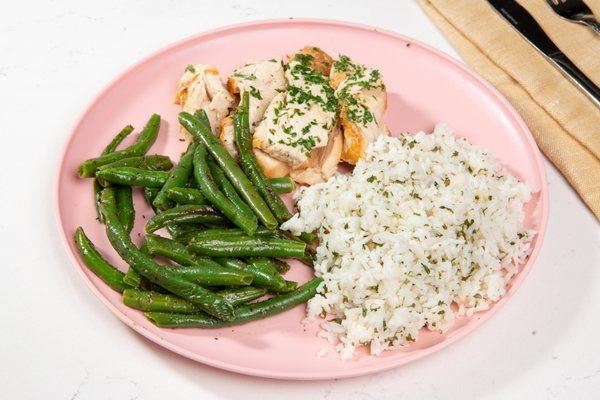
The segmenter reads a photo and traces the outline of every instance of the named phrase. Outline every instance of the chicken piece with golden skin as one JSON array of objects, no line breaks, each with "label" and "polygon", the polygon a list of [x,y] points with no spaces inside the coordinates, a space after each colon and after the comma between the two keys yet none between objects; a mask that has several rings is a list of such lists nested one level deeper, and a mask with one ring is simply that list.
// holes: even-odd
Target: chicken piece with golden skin
[{"label": "chicken piece with golden skin", "polygon": [[220,126],[220,130],[219,137],[224,146],[233,157],[236,159],[238,154],[235,142],[233,119],[232,115],[229,115],[222,120]]},{"label": "chicken piece with golden skin", "polygon": [[234,98],[227,90],[220,77],[218,70],[213,66],[209,66],[201,64],[188,65],[178,83],[178,90],[175,96],[174,103],[181,105],[183,110],[192,114],[201,108],[205,111],[210,122],[211,128],[214,134],[219,135],[221,128],[221,122],[224,117],[228,115],[230,109],[234,104]]},{"label": "chicken piece with golden skin", "polygon": [[[331,57],[320,49],[313,46],[307,46],[289,57],[286,76],[290,87],[287,92],[277,95],[265,113],[265,119],[254,138],[255,152],[260,163],[268,176],[281,176],[287,172],[298,183],[313,184],[326,180],[336,171],[343,145],[343,138],[336,126],[335,112],[337,108],[335,97],[327,79],[333,61]],[[270,135],[261,137],[260,130],[264,133],[268,131]],[[284,171],[286,165],[289,172]]]},{"label": "chicken piece with golden skin", "polygon": [[277,94],[265,112],[263,119],[256,128],[253,139],[253,146],[261,150],[269,156],[289,164],[293,170],[306,168],[312,152],[318,149],[327,147],[330,134],[335,124],[337,105],[333,90],[329,85],[328,77],[322,71],[330,72],[324,67],[330,63],[331,58],[325,53],[314,47],[307,47],[290,57],[285,74],[288,84],[287,91]]},{"label": "chicken piece with golden skin", "polygon": [[343,151],[341,157],[344,161],[354,165],[364,154],[366,147],[380,135],[389,135],[389,131],[382,118],[387,106],[387,93],[379,72],[354,63],[348,56],[342,56],[333,63],[330,76],[330,84],[335,90],[335,95],[339,102],[340,108],[340,122],[343,130],[344,142]]},{"label": "chicken piece with golden skin", "polygon": [[333,58],[319,48],[314,46],[306,46],[291,56],[290,59],[294,59],[297,55],[304,56],[308,56],[310,59],[309,63],[308,63],[310,67],[321,72],[325,76],[329,76],[333,62]]}]

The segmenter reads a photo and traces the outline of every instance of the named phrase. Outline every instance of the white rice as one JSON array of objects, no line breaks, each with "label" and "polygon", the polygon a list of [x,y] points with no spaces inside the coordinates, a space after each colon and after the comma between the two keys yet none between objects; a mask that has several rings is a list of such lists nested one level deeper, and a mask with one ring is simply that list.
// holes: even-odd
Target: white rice
[{"label": "white rice", "polygon": [[281,227],[297,235],[306,231],[317,231],[319,238],[315,274],[324,278],[318,294],[309,301],[307,311],[309,320],[321,315],[326,317],[319,335],[335,343],[343,359],[351,358],[357,346],[368,345],[372,355],[416,341],[421,327],[444,332],[455,318],[485,309],[503,296],[508,282],[528,256],[534,232],[525,228],[523,205],[530,199],[531,189],[500,167],[490,154],[463,139],[455,139],[448,127],[440,123],[431,134],[402,135],[396,138],[383,136],[369,146],[364,157],[350,175],[337,174],[326,182],[302,189],[297,194],[298,213]]}]

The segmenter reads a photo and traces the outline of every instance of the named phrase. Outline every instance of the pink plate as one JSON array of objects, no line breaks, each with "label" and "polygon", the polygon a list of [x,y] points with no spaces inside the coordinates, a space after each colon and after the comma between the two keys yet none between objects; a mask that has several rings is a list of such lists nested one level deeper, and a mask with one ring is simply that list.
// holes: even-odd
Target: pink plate
[{"label": "pink plate", "polygon": [[[472,331],[501,307],[515,291],[531,267],[539,251],[546,226],[548,211],[547,183],[541,155],[527,127],[511,105],[491,86],[459,62],[413,39],[371,27],[339,22],[312,20],[277,20],[238,25],[208,32],[186,39],[157,52],[126,71],[104,89],[87,109],[76,125],[65,147],[59,169],[56,191],[56,212],[60,233],[74,265],[93,292],[127,325],[156,343],[193,360],[235,372],[264,377],[290,379],[321,379],[357,376],[393,368],[437,351]],[[390,351],[379,357],[368,356],[363,350],[355,360],[341,362],[332,346],[316,336],[318,325],[301,326],[305,308],[300,306],[281,315],[233,328],[214,330],[189,329],[181,330],[158,329],[144,319],[142,313],[123,306],[119,296],[91,273],[82,263],[71,237],[80,224],[98,248],[112,262],[124,270],[126,266],[111,248],[100,225],[95,219],[91,180],[78,179],[74,171],[80,161],[97,155],[114,134],[129,122],[140,129],[153,112],[159,113],[163,120],[159,139],[151,151],[170,155],[176,160],[183,149],[177,121],[178,106],[171,104],[177,81],[188,63],[215,64],[224,76],[249,59],[263,59],[293,51],[308,44],[316,45],[333,55],[346,54],[360,62],[379,68],[389,91],[389,104],[386,118],[392,132],[431,130],[437,121],[446,121],[460,135],[489,150],[518,177],[528,182],[536,193],[526,208],[527,225],[538,231],[531,256],[513,282],[506,296],[489,310],[460,320],[445,335],[425,331],[416,343],[402,350]],[[137,219],[133,237],[137,239],[145,218],[152,214],[138,192],[136,199]],[[307,280],[312,274],[308,268],[297,264],[289,275],[292,279]],[[324,358],[315,356],[322,348],[328,352]]]}]

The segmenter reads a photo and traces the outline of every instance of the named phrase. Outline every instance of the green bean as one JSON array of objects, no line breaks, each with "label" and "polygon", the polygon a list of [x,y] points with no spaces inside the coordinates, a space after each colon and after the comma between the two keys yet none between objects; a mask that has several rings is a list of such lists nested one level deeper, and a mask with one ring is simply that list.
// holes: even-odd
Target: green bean
[{"label": "green bean", "polygon": [[195,306],[191,303],[183,299],[173,295],[163,294],[151,291],[145,291],[134,289],[128,289],[123,292],[123,303],[128,306],[143,311],[179,313],[188,313],[190,314],[202,312]]},{"label": "green bean", "polygon": [[256,266],[260,268],[264,268],[274,274],[284,274],[288,272],[290,268],[289,264],[277,259],[268,258],[264,257],[255,257],[245,260],[251,265]]},{"label": "green bean", "polygon": [[[161,312],[187,314],[196,314],[202,311],[191,303],[174,295],[162,294],[158,292],[137,290],[138,289],[127,289],[123,291],[123,303],[129,307],[148,312]],[[223,297],[233,305],[237,306],[256,299],[267,293],[266,289],[248,286],[239,288],[226,289],[216,292]]]},{"label": "green bean", "polygon": [[307,232],[303,232],[297,237],[303,241],[309,245],[315,242],[315,237],[313,233]]},{"label": "green bean", "polygon": [[158,188],[144,187],[144,195],[149,205],[154,209],[153,204],[152,204],[154,199],[158,193],[159,189]]},{"label": "green bean", "polygon": [[244,230],[247,234],[252,235],[256,230],[258,223],[254,215],[250,216],[239,212],[238,208],[220,191],[210,175],[206,161],[207,155],[206,147],[200,143],[195,150],[194,159],[194,175],[197,183],[202,193],[207,200],[217,208],[235,225]]},{"label": "green bean", "polygon": [[[142,290],[152,290],[161,293],[168,293],[168,291],[160,286],[156,284],[151,282],[147,279],[138,274],[133,268],[129,267],[128,271],[123,278],[123,281],[129,286],[133,288],[138,288]],[[145,241],[140,248],[140,252],[149,255]]]},{"label": "green bean", "polygon": [[181,205],[159,213],[149,220],[145,228],[146,232],[151,233],[163,227],[168,224],[211,223],[226,223],[226,222],[220,213],[212,207],[207,205]]},{"label": "green bean", "polygon": [[95,248],[93,244],[85,234],[82,228],[78,227],[75,232],[74,239],[80,254],[87,267],[97,276],[110,286],[114,290],[121,292],[128,287],[126,286],[123,281],[124,274],[105,260]]},{"label": "green bean", "polygon": [[131,167],[117,167],[111,168],[101,169],[97,171],[96,176],[98,180],[102,185],[106,186],[111,183],[128,186],[154,187],[159,188],[163,186],[169,175],[169,173],[165,171],[154,171]]},{"label": "green bean", "polygon": [[210,121],[206,113],[203,109],[198,109],[193,114],[196,119],[202,124],[213,131],[211,126]]},{"label": "green bean", "polygon": [[134,269],[130,267],[127,272],[124,276],[123,278],[123,282],[129,286],[127,287],[138,288],[142,286],[142,278]]},{"label": "green bean", "polygon": [[206,148],[220,167],[241,196],[254,212],[263,225],[273,230],[277,225],[277,221],[269,209],[265,202],[233,158],[210,129],[189,113],[183,112],[179,114],[179,121],[190,133],[206,146]]},{"label": "green bean", "polygon": [[253,258],[248,258],[244,260],[248,265],[272,275],[278,274],[277,267],[268,261],[272,259],[264,257],[251,257]]},{"label": "green bean", "polygon": [[241,103],[234,117],[234,130],[236,146],[238,150],[241,167],[249,179],[254,185],[262,197],[279,223],[287,221],[292,216],[284,202],[281,199],[274,191],[258,163],[253,152],[252,145],[252,136],[249,129],[249,93],[244,91]]},{"label": "green bean", "polygon": [[99,171],[107,168],[126,167],[134,167],[142,169],[165,171],[170,170],[173,166],[172,162],[169,157],[162,155],[154,154],[156,155],[137,156],[120,159],[112,163],[104,165],[98,168]]},{"label": "green bean", "polygon": [[128,186],[117,186],[115,190],[117,209],[117,213],[120,221],[126,231],[130,233],[133,228],[135,219],[135,212],[132,193],[132,188]]},{"label": "green bean", "polygon": [[285,239],[271,238],[231,237],[226,238],[201,240],[194,239],[190,241],[188,248],[197,253],[212,257],[262,257],[285,258],[295,258],[304,256],[306,245],[305,243]]},{"label": "green bean", "polygon": [[144,241],[150,255],[157,256],[162,256],[178,263],[178,264],[186,266],[199,265],[220,266],[221,265],[205,257],[201,257],[187,249],[186,246],[176,241],[158,235],[150,234],[146,236],[145,241]]},{"label": "green bean", "polygon": [[[134,129],[132,125],[127,125],[117,134],[105,148],[101,154],[101,155],[105,155],[114,152],[119,145]],[[100,211],[99,204],[100,206],[100,191],[102,190],[102,186],[95,178],[94,180],[93,187],[95,206],[98,220],[102,223],[105,221]]]},{"label": "green bean", "polygon": [[99,157],[86,160],[77,167],[78,174],[82,177],[93,177],[96,171],[100,166],[114,162],[121,159],[145,154],[155,141],[158,135],[160,124],[160,116],[154,113],[151,117],[134,144],[122,150],[113,152]]},{"label": "green bean", "polygon": [[192,188],[177,187],[175,188],[171,188],[167,190],[167,198],[172,201],[180,205],[191,204],[198,205],[202,205],[206,204],[206,201],[200,190]]},{"label": "green bean", "polygon": [[141,275],[152,282],[189,301],[206,312],[220,319],[230,320],[235,317],[233,306],[221,296],[208,290],[197,284],[191,282],[174,272],[171,268],[167,268],[156,263],[148,256],[138,250],[132,242],[130,237],[119,222],[115,210],[114,190],[110,186],[102,191],[101,200],[101,209],[106,219],[106,232],[110,242],[120,256]]},{"label": "green bean", "polygon": [[121,159],[109,164],[102,165],[97,169],[96,173],[101,170],[108,168],[123,167],[139,167],[142,163],[144,159],[144,156],[135,156]]},{"label": "green bean", "polygon": [[252,209],[241,199],[236,190],[231,183],[227,178],[224,173],[219,167],[212,159],[208,158],[207,163],[210,173],[213,179],[217,184],[222,192],[238,209],[242,213],[248,215],[249,218],[255,218]]},{"label": "green bean", "polygon": [[[243,237],[247,235],[241,230],[237,229],[209,228],[211,229],[204,229],[192,230],[177,238],[177,240],[183,243],[189,244],[192,240],[198,238],[198,240],[216,239],[224,237]],[[256,235],[252,237],[256,237]]]},{"label": "green bean", "polygon": [[[134,288],[141,288],[145,290],[149,287],[149,281],[140,275],[131,267],[129,267],[127,272],[123,278],[123,281],[128,285]],[[144,254],[149,255],[148,249],[147,248],[145,240],[140,247],[140,251]]]},{"label": "green bean", "polygon": [[133,126],[128,124],[117,134],[105,148],[101,154],[101,155],[105,155],[114,152],[118,146],[122,143],[125,138],[127,137],[133,132],[134,128]]},{"label": "green bean", "polygon": [[[205,229],[191,230],[179,236],[177,240],[183,243],[189,243],[195,239],[199,241],[216,240],[223,238],[236,238],[244,237],[245,233],[239,229]],[[256,238],[275,238],[292,240],[303,244],[303,242],[300,237],[296,237],[286,232],[278,230],[273,231],[259,226],[253,237]],[[306,251],[302,256],[296,257],[291,257],[299,260],[310,266],[314,264],[313,256],[309,247],[306,247]]]},{"label": "green bean", "polygon": [[185,154],[181,157],[179,162],[170,174],[168,178],[155,199],[153,203],[156,208],[162,210],[168,209],[172,206],[172,202],[168,199],[167,192],[170,188],[172,188],[184,185],[188,180],[192,173],[193,169],[193,157],[194,151],[197,145],[193,142],[188,148]]},{"label": "green bean", "polygon": [[279,293],[280,292],[286,292],[295,289],[295,282],[287,281],[284,278],[277,274],[272,274],[266,271],[243,262],[237,259],[231,258],[219,258],[214,260],[224,267],[244,271],[252,275],[253,280],[252,285],[255,286],[265,288],[271,291]]},{"label": "green bean", "polygon": [[184,224],[179,225],[175,224],[166,224],[165,228],[171,237],[175,240],[179,242],[187,244],[190,241],[187,239],[193,232],[198,232],[199,228]]},{"label": "green bean", "polygon": [[291,292],[279,295],[267,300],[242,306],[236,309],[236,318],[229,321],[222,321],[203,313],[195,314],[177,314],[154,312],[148,312],[144,314],[149,320],[159,327],[168,328],[190,328],[194,327],[203,328],[219,328],[246,323],[255,320],[263,318],[283,312],[307,301],[316,295],[318,287],[322,283],[322,278],[315,278]]},{"label": "green bean", "polygon": [[294,181],[289,177],[282,177],[276,178],[267,179],[271,187],[276,194],[280,194],[291,193],[296,189],[296,185]]},{"label": "green bean", "polygon": [[[207,238],[212,237],[224,237],[222,236],[233,237],[246,236],[244,232],[238,229],[232,228],[225,229],[221,228],[214,229],[207,229],[203,230],[201,234],[199,232],[198,237],[203,237]],[[290,235],[288,236],[286,232],[279,230],[271,230],[264,227],[259,227],[256,231],[253,237],[262,238],[274,238],[294,240],[294,241],[301,242],[298,238]]]},{"label": "green bean", "polygon": [[[279,237],[297,241],[302,242],[308,244],[312,244],[314,241],[314,237],[312,233],[303,233],[299,236],[293,236],[290,232],[280,231],[276,231],[281,234]],[[294,257],[308,265],[312,267],[314,264],[314,254],[315,252],[313,248],[306,246],[305,254],[301,257]]]},{"label": "green bean", "polygon": [[[243,237],[247,235],[242,230],[233,228],[214,228],[210,229],[202,229],[188,232],[185,236],[185,240],[188,242],[196,238],[200,240],[217,239],[227,237]],[[259,227],[253,236],[257,238],[275,238],[288,239],[280,231],[267,229],[263,227]]]},{"label": "green bean", "polygon": [[99,183],[97,179],[94,179],[93,184],[94,202],[98,221],[101,223],[104,223],[104,216],[101,214],[100,209],[100,197],[103,186]]},{"label": "green bean", "polygon": [[207,286],[242,286],[252,284],[252,275],[244,271],[235,271],[224,267],[208,258],[200,257],[186,249],[184,245],[169,239],[156,235],[147,235],[144,242],[150,255],[157,256],[164,256],[186,267],[176,268],[176,271],[186,278]]},{"label": "green bean", "polygon": [[315,266],[314,265],[314,257],[307,249],[302,257],[297,257],[298,260],[301,261],[311,267]]},{"label": "green bean", "polygon": [[143,160],[140,166],[141,169],[145,169],[153,171],[169,171],[173,167],[173,163],[169,157],[164,155],[155,154],[153,155],[147,155],[143,157]]},{"label": "green bean", "polygon": [[267,293],[267,291],[265,288],[261,288],[250,286],[245,287],[224,289],[216,293],[222,296],[232,304],[235,306],[241,305],[261,297]]},{"label": "green bean", "polygon": [[252,284],[253,280],[252,275],[245,271],[238,271],[225,268],[219,265],[214,266],[199,261],[199,265],[186,266],[173,268],[176,272],[189,281],[197,283],[203,286],[213,287],[224,286],[246,286]]}]

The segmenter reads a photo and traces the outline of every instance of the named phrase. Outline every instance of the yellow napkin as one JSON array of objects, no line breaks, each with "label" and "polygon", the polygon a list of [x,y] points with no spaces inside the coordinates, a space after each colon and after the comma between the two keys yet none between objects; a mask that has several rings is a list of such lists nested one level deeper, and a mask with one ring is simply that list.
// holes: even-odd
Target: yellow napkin
[{"label": "yellow napkin", "polygon": [[[600,110],[568,80],[529,44],[484,0],[420,0],[421,6],[466,62],[500,91],[512,104],[524,119],[542,151],[560,171],[600,221]],[[592,80],[600,87],[600,38],[587,28],[561,19],[553,13],[544,0],[520,0],[519,3],[527,9],[561,50]],[[600,17],[600,0],[586,0],[587,5]]]}]

